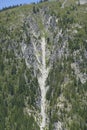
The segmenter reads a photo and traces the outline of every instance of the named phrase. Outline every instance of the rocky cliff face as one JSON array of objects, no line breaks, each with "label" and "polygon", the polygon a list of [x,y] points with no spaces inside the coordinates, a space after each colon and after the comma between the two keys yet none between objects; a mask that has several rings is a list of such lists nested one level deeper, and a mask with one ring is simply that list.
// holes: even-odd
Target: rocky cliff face
[{"label": "rocky cliff face", "polygon": [[1,81],[0,86],[0,99],[1,107],[0,105],[1,114],[0,118],[1,118],[0,128],[4,130],[40,130],[78,130],[83,130],[87,129],[87,102],[86,104],[87,96],[87,35],[87,16],[87,5],[77,5],[76,2],[72,1],[65,5],[62,9],[62,2],[47,2],[35,5],[27,5],[9,10],[3,11],[0,14],[1,19],[0,22],[0,37],[0,77]]}]

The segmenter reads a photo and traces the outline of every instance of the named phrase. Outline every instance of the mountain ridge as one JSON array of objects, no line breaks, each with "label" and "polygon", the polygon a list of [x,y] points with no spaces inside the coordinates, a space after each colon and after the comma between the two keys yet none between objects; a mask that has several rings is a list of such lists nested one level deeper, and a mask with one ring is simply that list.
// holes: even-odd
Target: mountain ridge
[{"label": "mountain ridge", "polygon": [[[66,5],[62,9],[62,2],[45,2],[34,5],[27,5],[4,11],[0,12],[0,81],[0,112],[0,129],[3,130],[37,130],[41,129],[52,130],[83,130],[87,129],[87,111],[87,105],[86,101],[87,97],[87,40],[86,36],[87,34],[87,5],[79,5],[72,1]],[[44,87],[47,91],[45,97],[45,114],[47,115],[47,119],[45,119],[46,125],[44,129],[40,127],[42,121],[44,117],[41,114],[41,100],[42,96],[40,88],[40,82],[38,82],[38,78],[43,76],[40,71],[43,67],[40,65],[45,62],[47,68],[50,66],[48,77],[46,77],[45,85]],[[46,45],[46,49],[41,49],[41,40],[44,35]],[[44,57],[46,61],[42,60],[42,54],[44,60]],[[46,54],[46,57],[43,55]]]}]

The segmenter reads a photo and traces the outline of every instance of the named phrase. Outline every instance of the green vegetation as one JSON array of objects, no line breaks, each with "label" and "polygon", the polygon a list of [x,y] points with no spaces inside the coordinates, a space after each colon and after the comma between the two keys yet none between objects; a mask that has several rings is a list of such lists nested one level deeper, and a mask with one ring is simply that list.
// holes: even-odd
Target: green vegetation
[{"label": "green vegetation", "polygon": [[[87,74],[87,60],[85,51],[87,51],[87,5],[76,5],[75,0],[67,1],[64,9],[61,8],[62,2],[42,2],[37,4],[27,5],[17,7],[1,11],[0,14],[0,130],[39,130],[38,124],[35,120],[33,115],[30,116],[24,111],[26,107],[26,101],[28,106],[32,111],[33,107],[36,111],[40,111],[40,100],[37,106],[37,100],[39,100],[40,94],[37,78],[37,74],[34,74],[34,70],[33,65],[28,68],[27,69],[21,48],[22,41],[25,45],[26,43],[27,47],[31,47],[31,37],[35,37],[30,32],[35,22],[38,29],[42,33],[43,30],[47,39],[48,47],[51,51],[53,45],[54,47],[54,40],[57,34],[57,30],[58,29],[54,30],[55,27],[63,30],[64,40],[67,38],[68,39],[67,43],[68,43],[67,47],[69,52],[69,54],[66,59],[66,48],[64,54],[61,59],[58,59],[58,53],[52,66],[47,80],[47,85],[49,85],[49,89],[46,96],[48,103],[49,101],[49,106],[47,109],[47,113],[49,117],[50,121],[49,126],[49,130],[54,130],[54,123],[59,121],[63,123],[63,127],[69,130],[86,130],[87,128],[87,80],[83,85],[79,77],[77,81],[77,77],[74,71],[71,66],[72,63],[78,63],[79,67],[81,73]],[[51,16],[59,21],[55,24],[47,29],[50,30],[46,32],[46,26],[43,19],[48,16]],[[57,49],[63,48],[63,39],[60,37],[58,44]],[[39,41],[41,36],[40,34],[37,40]],[[31,20],[32,25],[27,21]],[[41,13],[44,13],[43,18]],[[73,55],[76,51],[76,56]],[[51,61],[47,61],[48,64]],[[25,77],[25,76],[27,77],[27,82]],[[33,54],[30,55],[33,57]],[[33,62],[33,58],[32,59]]]}]

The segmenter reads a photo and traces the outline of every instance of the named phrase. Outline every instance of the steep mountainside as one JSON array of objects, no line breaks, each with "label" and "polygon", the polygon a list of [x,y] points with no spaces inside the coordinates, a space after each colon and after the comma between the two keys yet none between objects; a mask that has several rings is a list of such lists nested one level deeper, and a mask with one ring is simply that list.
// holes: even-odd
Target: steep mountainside
[{"label": "steep mountainside", "polygon": [[81,5],[76,0],[66,1],[60,0],[62,1],[50,2],[44,2],[36,4],[22,6],[0,12],[0,130],[87,130],[87,4]]}]

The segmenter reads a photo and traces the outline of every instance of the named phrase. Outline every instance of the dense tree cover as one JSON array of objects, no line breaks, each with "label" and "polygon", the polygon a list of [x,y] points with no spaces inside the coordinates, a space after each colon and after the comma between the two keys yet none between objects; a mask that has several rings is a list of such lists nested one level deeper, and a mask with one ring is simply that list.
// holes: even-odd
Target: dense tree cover
[{"label": "dense tree cover", "polygon": [[[35,106],[35,99],[36,95],[35,90],[37,86],[37,83],[36,78],[30,75],[32,75],[32,67],[29,71],[26,67],[24,59],[22,57],[18,59],[15,55],[15,52],[14,47],[18,50],[18,52],[16,53],[20,54],[21,52],[19,44],[19,40],[21,43],[22,37],[21,33],[19,33],[19,29],[15,30],[11,30],[14,31],[11,33],[8,27],[1,22],[0,25],[1,28],[0,33],[1,38],[0,39],[0,129],[3,130],[33,130],[33,129],[37,130],[37,129],[39,130],[38,126],[35,122],[34,119],[34,117],[30,116],[30,118],[26,112],[24,115],[25,104],[25,100],[27,97],[28,95],[29,99],[28,103],[31,107],[34,103]],[[24,76],[25,74],[28,76],[29,84],[27,84]],[[8,16],[6,17],[12,17],[10,16],[12,15]],[[15,43],[16,43],[16,47],[15,47]],[[10,20],[9,18],[8,22]],[[30,89],[29,87],[30,85]]]},{"label": "dense tree cover", "polygon": [[[24,99],[31,94],[29,91],[29,86],[27,86],[24,76],[24,72],[23,61],[22,64],[18,67],[20,67],[18,70],[17,65],[19,61],[18,60],[14,62],[15,58],[13,60],[11,59],[11,64],[7,63],[5,66],[5,61],[3,64],[3,58],[1,59],[0,57],[0,81],[1,79],[0,86],[0,129],[7,130],[24,130],[24,129],[28,130],[39,129],[36,123],[35,124],[34,121],[34,120],[32,116],[30,118],[26,113],[25,116],[23,110],[24,112],[25,104]],[[31,106],[34,102],[33,99],[36,99],[32,97],[36,96],[32,93],[34,93],[33,90],[31,90],[32,94],[31,100],[29,101],[29,105],[31,102]],[[10,57],[11,58],[11,54]],[[33,122],[34,124],[33,126]]]},{"label": "dense tree cover", "polygon": [[[26,112],[24,112],[26,106],[25,101],[29,97],[27,103],[32,110],[32,106],[36,109],[39,109],[36,102],[37,97],[41,95],[38,94],[39,89],[38,89],[38,84],[37,77],[34,77],[33,71],[33,67],[28,69],[22,56],[20,44],[23,40],[28,46],[32,40],[28,37],[28,33],[25,26],[27,25],[21,21],[24,20],[20,17],[21,11],[23,16],[23,12],[26,18],[30,12],[38,17],[38,14],[43,6],[45,7],[45,3],[42,2],[41,5],[34,5],[28,7],[26,6],[21,7],[20,9],[15,7],[12,11],[7,10],[0,12],[0,130],[40,130],[37,124],[35,121],[33,116],[29,116]],[[50,6],[48,13],[53,16],[59,18],[58,27],[63,29],[65,34],[66,27],[69,31],[71,28],[71,32],[68,33],[68,41],[69,57],[66,59],[65,55],[60,61],[58,58],[52,66],[50,73],[46,84],[50,86],[46,97],[49,104],[49,107],[47,111],[50,121],[49,130],[53,130],[54,126],[53,124],[58,121],[64,122],[64,126],[69,130],[87,130],[87,103],[86,105],[87,98],[86,94],[87,90],[87,82],[84,84],[81,83],[80,79],[76,80],[76,76],[74,71],[71,67],[71,63],[76,62],[73,56],[73,52],[80,50],[80,54],[77,55],[76,60],[79,63],[81,72],[87,73],[87,60],[84,56],[83,52],[84,48],[87,52],[87,44],[86,40],[87,30],[86,14],[81,13],[81,10],[83,10],[84,6],[71,5],[70,7],[66,7],[64,10],[60,8],[62,3],[50,3],[46,2],[46,6]],[[75,34],[72,33],[74,29],[72,28],[76,22],[83,28],[74,27],[79,32]],[[60,97],[64,98],[61,104],[63,107],[58,106],[58,103],[60,103]],[[51,45],[49,36],[46,41]],[[81,55],[83,61],[81,64],[79,55]],[[62,47],[62,40],[60,37],[60,47]],[[25,74],[27,77],[28,82],[26,82]],[[42,29],[42,26],[39,22],[39,25]],[[24,32],[26,32],[26,40],[25,37]],[[54,38],[56,34],[55,31]]]}]

